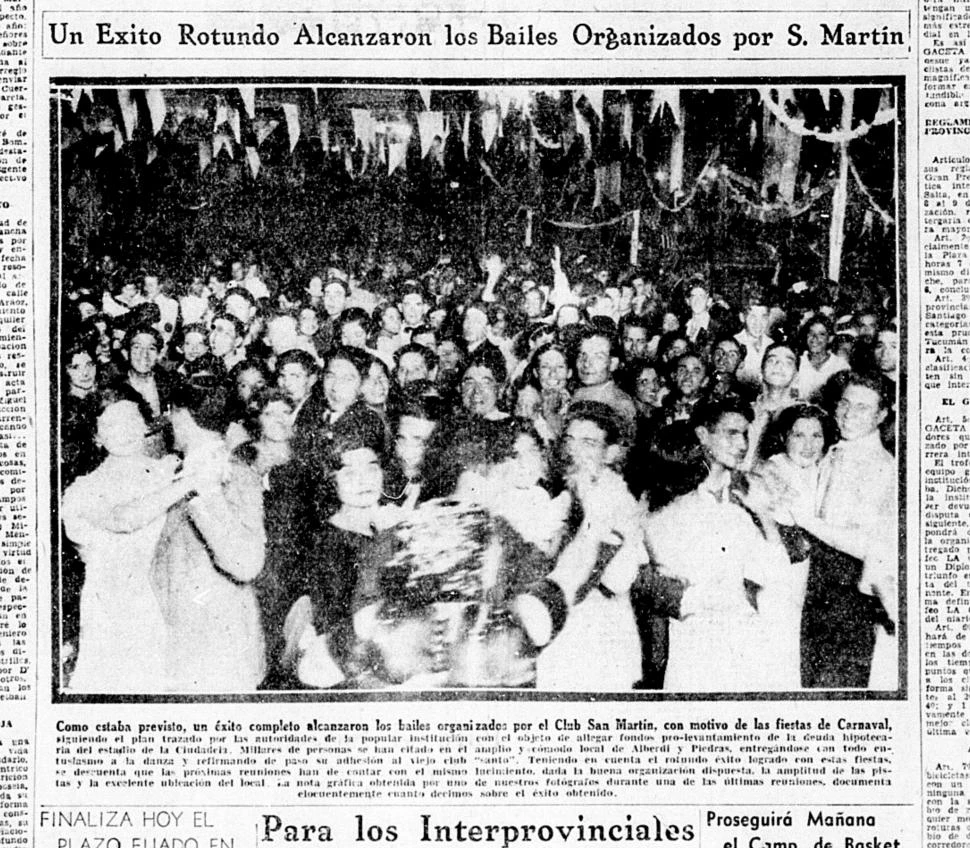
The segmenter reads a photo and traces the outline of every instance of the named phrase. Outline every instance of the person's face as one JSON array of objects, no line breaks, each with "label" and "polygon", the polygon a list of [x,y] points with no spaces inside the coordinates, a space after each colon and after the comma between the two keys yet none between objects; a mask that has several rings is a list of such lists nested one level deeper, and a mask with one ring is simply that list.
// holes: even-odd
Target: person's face
[{"label": "person's face", "polygon": [[97,312],[96,306],[89,301],[84,300],[79,302],[77,306],[77,310],[81,321],[86,321],[91,319]]},{"label": "person's face", "polygon": [[224,319],[215,319],[212,323],[209,336],[209,345],[212,352],[216,357],[223,357],[233,352],[239,343],[235,324],[231,321]]},{"label": "person's face", "polygon": [[503,310],[498,310],[493,320],[490,324],[490,326],[492,333],[495,338],[504,338],[506,334],[508,326],[508,320],[507,315]]},{"label": "person's face", "polygon": [[398,365],[396,374],[399,385],[404,386],[417,381],[429,379],[429,371],[425,359],[420,353],[414,352],[406,352],[400,358]]},{"label": "person's face", "polygon": [[776,348],[768,352],[762,366],[763,381],[768,386],[774,388],[785,388],[791,386],[797,372],[797,361],[794,351],[787,348]]},{"label": "person's face", "polygon": [[316,380],[316,374],[309,374],[302,364],[292,362],[284,365],[278,377],[278,385],[294,405],[298,405],[307,398]]},{"label": "person's face", "polygon": [[858,332],[860,337],[868,339],[874,339],[878,331],[878,320],[876,316],[872,314],[864,314],[859,317],[858,324]]},{"label": "person's face", "polygon": [[476,308],[469,308],[466,311],[463,321],[463,337],[469,346],[475,345],[485,339],[488,325],[487,314]]},{"label": "person's face", "polygon": [[693,315],[701,314],[707,311],[711,304],[711,299],[707,291],[701,287],[695,287],[690,290],[688,298],[688,305]]},{"label": "person's face", "polygon": [[741,413],[730,412],[723,415],[716,425],[710,430],[704,427],[698,427],[696,433],[709,459],[727,469],[736,469],[741,466],[747,451],[747,436],[748,422]]},{"label": "person's face", "polygon": [[892,330],[884,330],[879,333],[877,343],[875,347],[875,356],[878,367],[885,373],[890,374],[894,372],[898,364],[898,334]]},{"label": "person's face", "polygon": [[[261,372],[256,369],[246,369],[239,373],[236,380],[236,387],[237,395],[244,403],[248,403],[251,399],[254,393],[265,386],[265,381]],[[280,383],[282,389],[283,379],[281,374]]]},{"label": "person's face", "polygon": [[729,341],[726,340],[719,343],[714,349],[712,353],[712,364],[715,372],[719,374],[725,374],[734,375],[739,367],[741,359],[740,351],[737,346]]},{"label": "person's face", "polygon": [[224,307],[226,312],[241,321],[243,325],[248,327],[255,311],[246,298],[239,295],[233,294],[226,298],[224,302]]},{"label": "person's face", "polygon": [[347,296],[344,288],[342,284],[333,282],[327,284],[323,291],[323,306],[328,316],[333,317],[338,316],[342,311],[345,305]]},{"label": "person's face", "polygon": [[540,446],[532,436],[523,433],[516,438],[513,456],[504,463],[505,481],[515,488],[526,488],[534,485],[545,476],[545,461]]},{"label": "person's face", "polygon": [[146,297],[151,299],[161,293],[161,285],[160,280],[157,276],[151,275],[146,275],[143,280],[143,290]]},{"label": "person's face", "polygon": [[277,356],[295,347],[297,340],[297,323],[291,316],[282,316],[274,319],[268,324],[266,331],[266,342]]},{"label": "person's face", "polygon": [[366,378],[361,385],[361,394],[364,401],[369,404],[376,406],[383,405],[388,399],[390,383],[384,369],[376,363],[371,365]]},{"label": "person's face", "polygon": [[105,364],[110,363],[112,356],[112,337],[106,334],[100,337],[96,351],[98,362]]},{"label": "person's face", "polygon": [[826,352],[828,348],[830,337],[827,327],[823,324],[815,323],[809,326],[806,332],[806,345],[808,352],[812,355],[820,355]]},{"label": "person's face", "polygon": [[516,396],[515,417],[521,420],[531,420],[540,412],[541,406],[541,395],[532,385],[525,385],[519,391]]},{"label": "person's face", "polygon": [[399,420],[398,433],[395,443],[395,453],[400,462],[405,476],[412,479],[418,476],[425,454],[428,443],[435,429],[435,422],[409,415],[404,415]]},{"label": "person's face", "polygon": [[478,417],[487,417],[496,410],[498,397],[498,384],[490,369],[480,366],[473,366],[466,371],[461,383],[461,397],[464,408],[470,413]]},{"label": "person's face", "polygon": [[580,346],[577,362],[577,369],[580,382],[585,386],[594,386],[603,384],[609,381],[611,372],[611,357],[610,344],[608,340],[598,335],[584,340]]},{"label": "person's face", "polygon": [[402,326],[402,322],[400,313],[396,307],[389,306],[382,312],[381,326],[383,331],[388,335],[392,336],[397,335],[400,331]]},{"label": "person's face", "polygon": [[457,346],[453,341],[447,340],[438,344],[437,349],[437,353],[439,360],[439,372],[454,372],[458,367],[460,362],[461,356],[460,352]]},{"label": "person's face", "polygon": [[95,363],[87,352],[78,352],[73,355],[66,369],[70,388],[75,392],[85,394],[93,390],[95,384],[97,371]]},{"label": "person's face", "polygon": [[157,362],[159,354],[157,343],[154,337],[146,333],[139,333],[131,341],[129,352],[129,360],[132,371],[141,376],[147,376],[152,372]]},{"label": "person's face", "polygon": [[288,442],[293,436],[293,423],[292,408],[286,403],[280,400],[276,400],[268,403],[260,414],[259,419],[262,438],[270,442]]},{"label": "person's face", "polygon": [[425,313],[427,312],[427,306],[421,294],[416,292],[410,292],[403,297],[401,303],[401,311],[405,323],[409,326],[416,326],[423,323]]},{"label": "person's face", "polygon": [[678,331],[680,327],[680,320],[676,313],[670,312],[669,311],[664,313],[662,320],[661,327],[663,333],[669,333]]},{"label": "person's face", "polygon": [[799,467],[807,468],[816,464],[821,458],[824,447],[824,431],[821,423],[817,418],[805,417],[797,420],[791,430],[786,441],[786,453],[790,460]]},{"label": "person's face", "polygon": [[299,314],[299,331],[303,336],[311,337],[317,333],[320,327],[319,320],[316,310],[311,308],[303,308]]},{"label": "person's face", "polygon": [[338,358],[330,360],[324,375],[324,392],[331,409],[335,411],[343,410],[356,401],[359,395],[362,382],[361,376],[355,366],[347,360]]},{"label": "person's face", "polygon": [[145,449],[146,426],[134,403],[122,402],[131,405],[125,407],[123,411],[116,410],[102,414],[98,421],[97,439],[109,454],[120,456],[129,456],[143,454]]},{"label": "person's face", "polygon": [[683,397],[689,399],[696,398],[706,381],[706,369],[701,359],[695,356],[684,356],[678,363],[674,377],[675,382]]},{"label": "person's face", "polygon": [[338,499],[342,506],[357,508],[367,508],[377,505],[381,495],[383,482],[383,473],[376,453],[371,448],[361,448],[343,452],[342,463],[335,476]]},{"label": "person's face", "polygon": [[532,320],[541,316],[543,304],[542,295],[537,289],[531,289],[523,296],[523,311],[527,319]]},{"label": "person's face", "polygon": [[233,281],[237,282],[241,282],[245,279],[246,269],[244,263],[240,261],[234,261],[231,266],[231,276]]},{"label": "person's face", "polygon": [[538,363],[538,376],[540,387],[545,391],[564,390],[569,374],[568,363],[563,353],[553,349],[544,352],[540,357]]},{"label": "person's face", "polygon": [[769,311],[766,305],[750,305],[744,315],[744,322],[746,330],[752,337],[757,338],[764,334],[768,325],[768,321]]},{"label": "person's face", "polygon": [[193,362],[205,354],[208,350],[208,346],[205,335],[201,332],[190,332],[185,337],[183,343],[183,354],[186,362]]},{"label": "person's face", "polygon": [[341,336],[340,340],[342,345],[355,348],[362,349],[366,346],[367,334],[359,321],[353,321],[343,325],[341,329]]},{"label": "person's face", "polygon": [[618,306],[621,314],[626,314],[632,309],[632,303],[635,291],[632,285],[625,285],[619,289],[619,297]]},{"label": "person's face", "polygon": [[133,283],[126,283],[122,288],[119,297],[120,300],[127,303],[133,301],[138,295],[138,291],[137,286]]},{"label": "person's face", "polygon": [[659,376],[655,368],[649,367],[641,370],[636,382],[636,397],[642,403],[652,406],[657,406],[659,399],[660,383]]},{"label": "person's face", "polygon": [[835,418],[842,440],[851,441],[868,435],[876,430],[886,418],[887,410],[880,408],[879,397],[877,392],[864,386],[848,384],[836,408]]},{"label": "person's face", "polygon": [[557,327],[562,328],[579,322],[580,315],[578,310],[573,305],[564,305],[557,311],[556,322]]},{"label": "person's face", "polygon": [[595,422],[578,419],[570,422],[565,433],[564,440],[565,455],[569,464],[570,474],[596,477],[606,465],[608,448],[605,433]]},{"label": "person's face", "polygon": [[624,327],[622,342],[625,357],[627,361],[644,358],[646,355],[648,342],[646,329],[639,326],[632,325]]}]

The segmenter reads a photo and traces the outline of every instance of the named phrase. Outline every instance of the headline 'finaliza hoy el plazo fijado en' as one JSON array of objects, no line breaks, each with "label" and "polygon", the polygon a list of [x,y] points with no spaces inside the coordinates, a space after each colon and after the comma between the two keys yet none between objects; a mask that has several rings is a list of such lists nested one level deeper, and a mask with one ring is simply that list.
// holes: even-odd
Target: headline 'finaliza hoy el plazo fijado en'
[{"label": "headline 'finaliza hoy el plazo fijado en'", "polygon": [[906,33],[886,25],[863,29],[852,29],[843,22],[821,22],[812,28],[800,23],[788,23],[778,31],[738,32],[705,28],[692,23],[673,29],[651,24],[641,29],[629,30],[580,22],[560,30],[537,24],[513,26],[492,22],[477,26],[458,26],[450,23],[413,29],[338,29],[319,22],[294,21],[284,33],[258,23],[248,29],[234,30],[198,26],[189,22],[176,22],[171,29],[154,29],[134,23],[95,22],[90,30],[77,28],[65,21],[47,21],[46,39],[53,45],[144,46],[217,47],[272,47],[279,46],[347,48],[386,47],[428,48],[537,47],[573,46],[611,51],[623,48],[729,47],[736,51],[748,47],[798,47],[813,44],[823,47],[883,46],[906,45]]}]

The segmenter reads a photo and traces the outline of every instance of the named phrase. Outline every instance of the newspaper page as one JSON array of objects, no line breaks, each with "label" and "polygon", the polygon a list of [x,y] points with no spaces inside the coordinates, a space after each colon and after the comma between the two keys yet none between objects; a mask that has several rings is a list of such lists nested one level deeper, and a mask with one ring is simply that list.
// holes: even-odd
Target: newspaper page
[{"label": "newspaper page", "polygon": [[321,843],[482,844],[690,843],[749,848],[891,848],[969,843],[966,636],[966,338],[967,119],[966,9],[946,4],[665,5],[447,3],[422,9],[384,4],[189,4],[8,0],[0,10],[0,261],[3,392],[0,688],[0,844],[82,848],[213,848]]}]

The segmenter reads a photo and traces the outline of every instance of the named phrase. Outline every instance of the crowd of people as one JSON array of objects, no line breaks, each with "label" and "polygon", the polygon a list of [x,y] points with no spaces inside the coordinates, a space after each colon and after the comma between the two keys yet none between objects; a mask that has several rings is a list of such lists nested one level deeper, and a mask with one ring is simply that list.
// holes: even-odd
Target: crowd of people
[{"label": "crowd of people", "polygon": [[896,419],[898,340],[894,301],[877,293],[850,302],[832,280],[801,281],[785,291],[753,285],[728,297],[700,273],[673,280],[554,249],[548,253],[484,249],[478,274],[462,273],[444,254],[432,268],[416,268],[400,257],[373,255],[350,266],[333,256],[312,275],[262,265],[257,252],[218,258],[183,280],[150,266],[127,267],[107,253],[65,286],[60,323],[59,463],[61,538],[59,659],[66,691],[87,693],[231,693],[304,688],[518,687],[549,691],[787,692],[802,689],[896,689],[898,601]]}]

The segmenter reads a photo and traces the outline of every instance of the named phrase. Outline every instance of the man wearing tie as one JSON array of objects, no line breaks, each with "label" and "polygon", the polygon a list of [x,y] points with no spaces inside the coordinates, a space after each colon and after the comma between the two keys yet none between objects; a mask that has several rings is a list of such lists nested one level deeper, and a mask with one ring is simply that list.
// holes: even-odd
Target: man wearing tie
[{"label": "man wearing tie", "polygon": [[[835,415],[841,439],[823,459],[820,466],[819,495],[814,514],[797,507],[792,510],[793,520],[814,538],[802,627],[802,684],[808,688],[897,688],[895,623],[897,618],[897,489],[895,460],[881,443],[879,427],[888,414],[890,398],[879,376],[854,374],[847,380]],[[871,676],[875,651],[879,673]]]}]

